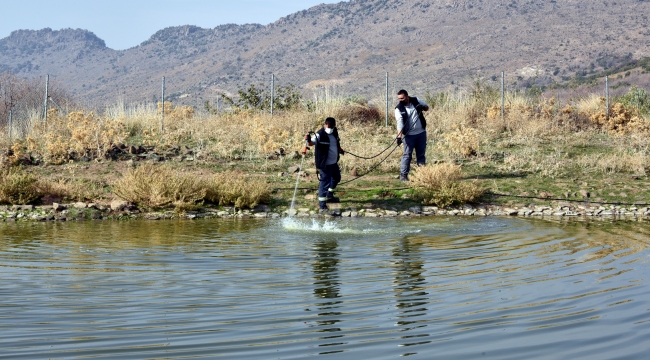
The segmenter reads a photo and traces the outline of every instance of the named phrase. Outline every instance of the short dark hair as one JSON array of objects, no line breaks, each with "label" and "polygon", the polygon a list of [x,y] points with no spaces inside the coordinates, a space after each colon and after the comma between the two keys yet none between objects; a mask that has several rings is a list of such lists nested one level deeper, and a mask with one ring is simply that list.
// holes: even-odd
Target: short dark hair
[{"label": "short dark hair", "polygon": [[409,96],[407,91],[403,89],[402,89],[398,91],[397,94],[398,95],[403,95],[408,97]]},{"label": "short dark hair", "polygon": [[331,128],[335,128],[336,126],[336,121],[333,117],[329,117],[325,119],[324,123],[328,125]]}]

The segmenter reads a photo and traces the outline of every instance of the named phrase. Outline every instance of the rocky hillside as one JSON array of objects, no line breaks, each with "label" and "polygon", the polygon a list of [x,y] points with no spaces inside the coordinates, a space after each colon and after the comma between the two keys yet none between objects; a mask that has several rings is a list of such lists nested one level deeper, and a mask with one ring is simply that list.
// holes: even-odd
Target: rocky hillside
[{"label": "rocky hillside", "polygon": [[40,76],[50,74],[86,103],[111,104],[120,99],[129,102],[156,100],[159,96],[161,76],[166,77],[168,91],[173,99],[190,104],[199,104],[223,91],[232,92],[251,83],[269,82],[272,73],[278,78],[278,85],[292,83],[299,86],[307,95],[321,87],[336,86],[346,93],[374,96],[383,92],[385,71],[390,73],[391,87],[436,91],[459,85],[479,76],[494,80],[505,70],[510,85],[545,84],[594,73],[628,60],[650,56],[650,31],[646,14],[650,14],[650,0],[595,1],[591,0],[353,0],[336,4],[321,5],[286,16],[269,25],[222,25],[213,29],[185,26],[163,29],[138,46],[120,52],[107,48],[102,40],[87,30],[18,30],[0,41],[0,71],[10,71],[22,76]]}]

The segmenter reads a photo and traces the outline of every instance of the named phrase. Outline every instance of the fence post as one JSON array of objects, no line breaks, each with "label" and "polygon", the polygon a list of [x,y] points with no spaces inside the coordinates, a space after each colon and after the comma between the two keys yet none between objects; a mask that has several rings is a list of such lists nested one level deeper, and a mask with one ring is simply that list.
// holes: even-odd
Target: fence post
[{"label": "fence post", "polygon": [[608,76],[605,77],[606,96],[606,119],[609,120],[610,113],[609,94]]},{"label": "fence post", "polygon": [[505,88],[504,71],[502,71],[501,74],[501,118],[502,122],[505,122],[504,118],[505,106],[505,98],[504,94],[505,92]]},{"label": "fence post", "polygon": [[13,128],[12,113],[14,111],[10,110],[9,113],[9,125],[8,134],[10,141],[12,138],[12,126]]},{"label": "fence post", "polygon": [[272,74],[271,83],[271,103],[270,105],[271,117],[273,117],[274,107],[274,83],[275,77],[274,79],[274,74]]},{"label": "fence post", "polygon": [[386,102],[385,124],[386,127],[388,127],[388,121],[389,101],[389,81],[388,72],[386,72],[385,86]]},{"label": "fence post", "polygon": [[50,74],[46,75],[45,95],[44,104],[44,122],[46,125],[47,121],[48,106],[49,90],[49,75]]},{"label": "fence post", "polygon": [[162,85],[161,104],[161,133],[164,132],[164,115],[165,107],[164,109],[165,103],[164,104],[165,94],[165,78],[163,75],[162,80]]}]

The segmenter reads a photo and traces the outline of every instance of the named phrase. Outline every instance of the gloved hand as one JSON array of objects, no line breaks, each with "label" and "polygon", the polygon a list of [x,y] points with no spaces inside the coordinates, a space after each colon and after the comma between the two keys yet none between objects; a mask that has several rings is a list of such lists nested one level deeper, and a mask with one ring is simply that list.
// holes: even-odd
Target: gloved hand
[{"label": "gloved hand", "polygon": [[417,104],[419,105],[415,106],[416,111],[421,112],[419,111],[423,111],[423,106],[421,104]]},{"label": "gloved hand", "polygon": [[340,156],[341,155],[345,155],[345,151],[343,149],[339,149]]},{"label": "gloved hand", "polygon": [[401,137],[397,137],[396,140],[397,146],[400,146],[403,142],[402,138]]}]

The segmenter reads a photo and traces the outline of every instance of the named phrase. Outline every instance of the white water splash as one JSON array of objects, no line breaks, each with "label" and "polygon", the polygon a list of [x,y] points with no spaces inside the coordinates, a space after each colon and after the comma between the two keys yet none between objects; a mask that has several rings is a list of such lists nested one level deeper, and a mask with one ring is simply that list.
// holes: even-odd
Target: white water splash
[{"label": "white water splash", "polygon": [[345,228],[339,228],[336,223],[331,221],[325,220],[324,222],[320,223],[314,219],[311,219],[311,223],[307,222],[304,222],[292,217],[288,217],[282,219],[282,225],[286,230],[303,231],[328,232],[335,233],[354,232],[354,230]]},{"label": "white water splash", "polygon": [[287,217],[282,219],[282,226],[285,230],[294,231],[316,232],[325,233],[365,234],[374,233],[385,233],[392,234],[396,233],[411,234],[421,232],[421,229],[401,229],[396,232],[393,226],[385,228],[381,227],[375,227],[368,229],[358,229],[346,227],[340,227],[340,222],[325,220],[321,222],[314,219],[308,219],[302,221],[293,217]]}]

